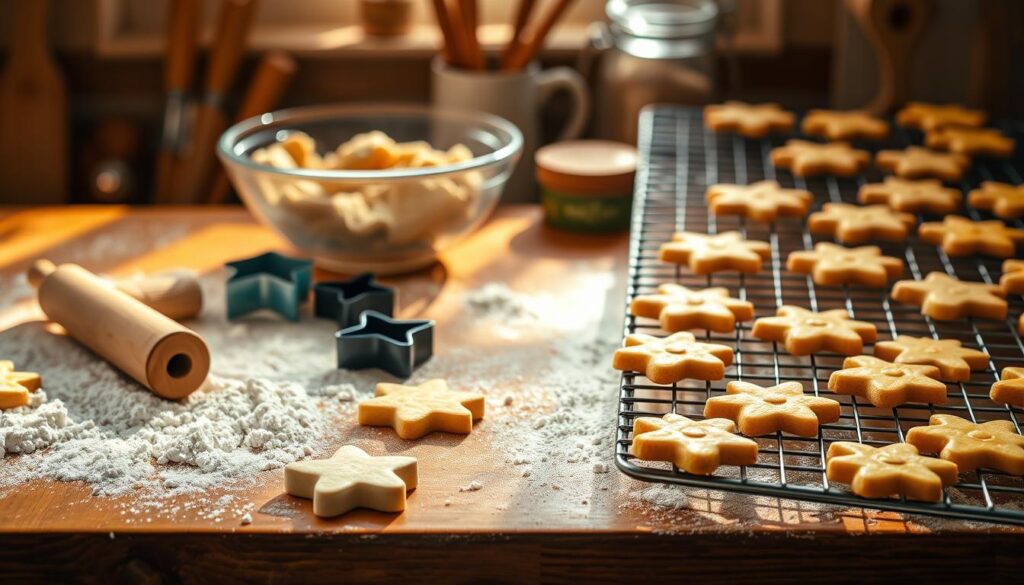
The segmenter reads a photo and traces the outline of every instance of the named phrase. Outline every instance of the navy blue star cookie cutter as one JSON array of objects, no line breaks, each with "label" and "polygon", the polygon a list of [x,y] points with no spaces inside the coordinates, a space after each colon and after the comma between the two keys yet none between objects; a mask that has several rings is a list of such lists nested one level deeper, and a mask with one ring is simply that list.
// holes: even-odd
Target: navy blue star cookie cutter
[{"label": "navy blue star cookie cutter", "polygon": [[229,273],[226,285],[227,318],[231,320],[260,309],[270,309],[288,320],[299,321],[299,306],[308,298],[312,276],[312,260],[295,258],[271,252],[254,257],[225,263]]},{"label": "navy blue star cookie cutter", "polygon": [[338,369],[358,369],[377,368],[403,379],[411,376],[416,367],[427,361],[432,356],[434,320],[398,320],[374,311],[363,311],[357,325],[340,330],[336,333]]},{"label": "navy blue star cookie cutter", "polygon": [[393,316],[395,303],[395,290],[375,283],[373,274],[365,273],[346,281],[337,281],[319,282],[314,287],[314,314],[318,317],[335,319],[341,328],[347,328],[359,324],[361,315],[365,311],[374,311],[389,316]]}]

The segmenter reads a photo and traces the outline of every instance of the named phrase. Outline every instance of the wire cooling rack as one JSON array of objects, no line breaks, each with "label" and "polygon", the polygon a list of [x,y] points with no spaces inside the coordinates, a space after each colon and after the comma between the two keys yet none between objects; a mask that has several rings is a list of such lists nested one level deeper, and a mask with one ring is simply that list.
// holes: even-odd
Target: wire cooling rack
[{"label": "wire cooling rack", "polygon": [[[891,409],[877,408],[857,397],[833,394],[826,388],[830,374],[841,367],[844,356],[828,353],[800,357],[789,355],[775,343],[756,340],[750,336],[752,321],[740,324],[734,333],[694,332],[701,339],[735,347],[735,359],[724,380],[712,382],[686,380],[670,386],[656,385],[638,373],[624,373],[621,380],[615,462],[622,471],[640,479],[869,508],[1024,524],[1024,478],[985,469],[961,475],[959,483],[947,489],[941,503],[923,503],[902,499],[868,500],[851,494],[846,485],[830,483],[825,475],[825,454],[831,441],[856,441],[876,446],[903,441],[908,428],[928,424],[929,415],[948,412],[974,421],[1010,420],[1021,433],[1024,411],[990,401],[987,393],[1003,367],[1024,364],[1024,344],[1015,326],[1024,306],[1021,296],[1009,297],[1010,311],[1006,321],[971,319],[936,321],[921,315],[919,308],[890,300],[891,286],[884,290],[852,286],[820,287],[808,276],[784,271],[785,260],[791,251],[810,249],[823,238],[809,235],[802,218],[781,218],[771,225],[709,214],[703,199],[708,186],[717,183],[747,183],[768,179],[815,193],[814,211],[827,202],[855,202],[859,185],[884,178],[874,167],[856,178],[821,177],[802,179],[770,165],[769,151],[795,135],[778,135],[759,140],[706,132],[699,109],[658,106],[646,109],[640,117],[639,142],[641,157],[635,188],[627,305],[634,296],[653,293],[659,284],[673,282],[689,287],[727,286],[733,296],[753,302],[757,318],[774,314],[777,307],[789,303],[817,311],[844,308],[856,319],[875,323],[881,341],[903,334],[960,340],[966,347],[980,348],[992,355],[987,370],[974,372],[970,381],[948,384],[946,405],[909,404]],[[804,438],[783,433],[757,438],[759,455],[757,464],[743,467],[723,466],[711,476],[690,475],[667,463],[642,461],[630,455],[633,422],[639,416],[660,416],[668,412],[701,419],[706,399],[723,393],[730,380],[744,380],[763,385],[799,380],[807,392],[836,399],[843,405],[839,422],[822,425],[818,437]],[[684,268],[658,261],[659,246],[679,230],[713,233],[737,229],[748,238],[770,242],[772,254],[759,274],[746,275],[730,272],[697,277]],[[920,279],[933,270],[965,280],[998,283],[1003,260],[985,257],[949,258],[940,248],[911,237],[906,244],[874,242],[888,255],[905,259],[905,278]],[[1024,158],[1004,160],[977,159],[961,185],[965,193],[985,179],[1022,184]],[[889,143],[857,143],[858,147],[874,151],[920,143],[922,136],[895,127]],[[665,335],[655,320],[631,317],[626,310],[625,331]],[[1018,152],[1024,149],[1021,126],[1006,124],[1000,129],[1018,139]],[[961,212],[976,220],[990,218],[989,214],[965,207]]]}]

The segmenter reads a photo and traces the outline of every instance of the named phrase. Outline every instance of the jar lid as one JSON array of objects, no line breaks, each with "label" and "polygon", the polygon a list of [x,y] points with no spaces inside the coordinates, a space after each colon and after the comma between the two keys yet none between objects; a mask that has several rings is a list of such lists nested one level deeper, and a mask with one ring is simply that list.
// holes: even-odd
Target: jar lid
[{"label": "jar lid", "polygon": [[600,140],[577,140],[551,144],[538,149],[535,155],[537,180],[547,188],[564,193],[598,196],[631,194],[637,163],[637,149],[629,144]]},{"label": "jar lid", "polygon": [[719,11],[716,3],[710,0],[609,0],[606,5],[606,14],[615,26],[630,35],[641,37],[664,39],[673,39],[697,37],[714,32]]}]

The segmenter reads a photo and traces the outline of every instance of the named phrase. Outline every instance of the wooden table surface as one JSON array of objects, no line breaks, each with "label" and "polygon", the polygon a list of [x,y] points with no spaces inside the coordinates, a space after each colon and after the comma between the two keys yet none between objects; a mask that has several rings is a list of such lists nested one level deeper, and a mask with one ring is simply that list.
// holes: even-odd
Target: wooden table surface
[{"label": "wooden table surface", "polygon": [[[78,562],[85,554],[103,571],[112,571],[129,580],[175,578],[194,580],[295,576],[337,578],[339,569],[356,579],[375,579],[400,570],[409,581],[469,581],[486,574],[499,581],[601,581],[667,570],[680,576],[755,575],[765,582],[803,576],[808,580],[863,581],[920,578],[923,569],[907,559],[926,558],[938,577],[971,580],[1021,578],[1022,531],[1001,526],[826,506],[779,499],[679,488],[687,497],[677,509],[654,506],[641,496],[649,486],[618,473],[591,474],[570,494],[538,491],[516,472],[510,473],[487,433],[474,433],[460,442],[454,459],[446,439],[428,440],[407,449],[419,458],[421,486],[410,495],[407,512],[401,515],[359,511],[334,519],[316,519],[306,501],[283,495],[281,470],[266,471],[251,487],[224,489],[253,508],[252,525],[206,519],[201,512],[146,518],[123,512],[133,496],[96,497],[83,485],[38,480],[0,493],[0,578],[30,578],[43,569],[49,578],[83,577]],[[400,316],[437,319],[439,353],[479,342],[446,327],[460,317],[453,298],[493,280],[536,294],[557,294],[598,281],[581,336],[617,341],[621,333],[627,263],[627,236],[579,236],[544,228],[539,207],[504,207],[484,228],[445,254],[434,268],[387,282],[399,288]],[[220,270],[224,262],[271,249],[287,250],[286,243],[239,208],[170,210],[115,207],[8,210],[0,218],[0,287],[40,256],[59,262],[78,259],[77,250],[102,243],[106,253],[87,268],[114,275],[184,266],[206,273]],[[39,316],[31,300],[0,306],[0,331]],[[452,506],[453,488],[483,477],[485,489],[460,495]],[[579,467],[552,460],[571,482]],[[384,438],[386,450],[396,450],[400,440]],[[486,351],[500,351],[501,340],[492,340]],[[594,391],[616,393],[613,386]]]}]

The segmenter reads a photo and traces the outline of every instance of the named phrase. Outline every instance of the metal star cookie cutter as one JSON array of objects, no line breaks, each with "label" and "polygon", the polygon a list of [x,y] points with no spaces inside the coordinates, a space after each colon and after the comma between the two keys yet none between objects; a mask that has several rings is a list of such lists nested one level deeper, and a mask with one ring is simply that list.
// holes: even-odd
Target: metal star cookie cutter
[{"label": "metal star cookie cutter", "polygon": [[375,368],[383,370],[399,378],[409,378],[416,367],[427,361],[432,356],[434,320],[397,320],[375,311],[363,311],[358,325],[340,330],[335,334],[337,343],[337,361],[339,369],[360,369]]},{"label": "metal star cookie cutter", "polygon": [[312,260],[288,257],[274,252],[270,252],[250,258],[226,263],[229,274],[226,285],[227,318],[230,320],[260,309],[269,309],[292,321],[299,320],[299,305],[308,298],[312,271]]},{"label": "metal star cookie cutter", "polygon": [[395,292],[392,288],[376,284],[372,273],[364,273],[349,280],[341,281],[319,282],[314,287],[314,314],[318,317],[335,319],[341,328],[351,327],[359,323],[361,315],[365,310],[374,311],[389,316],[394,315]]}]

